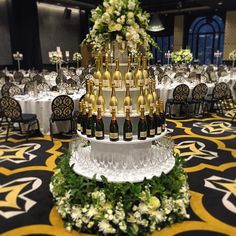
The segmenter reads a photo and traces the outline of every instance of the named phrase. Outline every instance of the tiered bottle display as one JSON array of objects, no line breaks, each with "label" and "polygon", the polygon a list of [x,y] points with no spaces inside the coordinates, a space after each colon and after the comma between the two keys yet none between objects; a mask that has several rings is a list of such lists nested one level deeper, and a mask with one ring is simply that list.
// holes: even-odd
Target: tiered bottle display
[{"label": "tiered bottle display", "polygon": [[[124,140],[125,141],[131,141],[135,134],[138,140],[143,140],[154,137],[165,131],[166,125],[163,101],[159,99],[155,87],[155,79],[149,77],[147,68],[148,62],[147,57],[138,56],[136,62],[137,62],[135,70],[132,71],[131,57],[128,57],[127,65],[127,70],[122,74],[120,70],[119,59],[116,57],[114,70],[112,73],[109,56],[106,56],[103,63],[102,57],[96,57],[96,70],[94,74],[94,79],[86,80],[86,93],[79,105],[80,111],[77,120],[78,126],[78,130],[89,137],[94,137],[97,139],[104,139],[105,135],[103,119],[102,117],[110,117],[109,138],[112,141]],[[110,90],[110,98],[108,99],[103,96],[104,88],[106,92]],[[123,119],[123,130],[118,124],[117,119],[121,119]],[[140,117],[134,124],[130,117]],[[137,90],[134,101],[130,93]],[[122,102],[120,95],[122,91],[125,91]],[[123,103],[122,105],[118,110],[118,103]],[[116,90],[118,90],[119,100],[116,94]],[[133,127],[137,128],[134,134],[133,132]],[[124,133],[119,133],[120,129]],[[123,137],[118,137],[122,134]],[[105,106],[106,102],[108,107]]]}]

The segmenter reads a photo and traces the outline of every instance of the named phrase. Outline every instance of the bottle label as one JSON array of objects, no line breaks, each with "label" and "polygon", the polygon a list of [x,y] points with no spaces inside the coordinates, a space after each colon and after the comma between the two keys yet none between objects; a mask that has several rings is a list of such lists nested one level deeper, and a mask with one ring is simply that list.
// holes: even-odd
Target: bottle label
[{"label": "bottle label", "polygon": [[139,87],[142,83],[143,85],[143,80],[144,79],[140,78],[138,80],[138,85]]},{"label": "bottle label", "polygon": [[134,83],[133,80],[128,80],[128,82],[130,86],[130,87],[134,87]]},{"label": "bottle label", "polygon": [[112,109],[116,109],[115,110],[117,114],[117,106],[110,106],[110,112],[112,112]]},{"label": "bottle label", "polygon": [[80,131],[81,131],[81,123],[77,123],[77,130]]},{"label": "bottle label", "polygon": [[109,80],[103,80],[103,87],[109,87]]},{"label": "bottle label", "polygon": [[86,135],[92,135],[92,130],[90,129],[86,129]]},{"label": "bottle label", "polygon": [[133,136],[132,132],[126,132],[125,135],[126,140],[127,139],[131,139]]},{"label": "bottle label", "polygon": [[150,129],[150,135],[155,135],[155,129]]},{"label": "bottle label", "polygon": [[121,80],[114,80],[115,87],[117,88],[121,87]]},{"label": "bottle label", "polygon": [[103,137],[103,131],[96,131],[95,134],[96,137]]},{"label": "bottle label", "polygon": [[159,126],[157,128],[157,134],[161,134],[162,130],[162,128],[163,127]]},{"label": "bottle label", "polygon": [[128,106],[124,106],[125,109],[125,113],[128,108],[131,114],[132,110],[132,105]]},{"label": "bottle label", "polygon": [[140,134],[141,139],[142,138],[146,138],[147,136],[147,131],[141,131]]},{"label": "bottle label", "polygon": [[99,84],[99,79],[95,78],[94,81],[95,86],[98,86]]},{"label": "bottle label", "polygon": [[115,133],[111,133],[111,131],[109,135],[110,139],[117,139],[118,137],[118,133],[117,132]]}]

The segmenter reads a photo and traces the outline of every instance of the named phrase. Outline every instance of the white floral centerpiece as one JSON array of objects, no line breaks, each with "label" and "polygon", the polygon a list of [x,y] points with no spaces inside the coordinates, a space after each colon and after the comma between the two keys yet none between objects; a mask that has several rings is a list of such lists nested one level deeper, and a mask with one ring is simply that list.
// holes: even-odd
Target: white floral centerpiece
[{"label": "white floral centerpiece", "polygon": [[62,62],[62,58],[61,54],[60,54],[56,51],[51,51],[53,52],[49,52],[49,61],[53,64],[60,64]]},{"label": "white floral centerpiece", "polygon": [[177,51],[171,53],[171,58],[174,63],[187,63],[187,64],[191,62],[193,59],[193,57],[191,51],[188,49],[181,49]]},{"label": "white floral centerpiece", "polygon": [[234,50],[230,52],[229,55],[229,59],[233,61],[232,63],[232,67],[234,67],[235,62],[236,58],[236,50]]},{"label": "white floral centerpiece", "polygon": [[151,37],[146,31],[148,27],[150,14],[146,12],[141,9],[139,0],[104,0],[103,5],[99,6],[95,9],[91,11],[92,15],[91,20],[94,24],[92,28],[86,38],[83,42],[85,44],[91,44],[94,52],[100,52],[106,49],[106,44],[109,42],[115,42],[119,43],[126,42],[128,51],[134,55],[138,53],[138,45],[142,45],[146,52],[150,54],[150,45],[157,46],[155,42]]},{"label": "white floral centerpiece", "polygon": [[72,56],[73,61],[76,61],[77,65],[77,69],[79,66],[79,61],[83,60],[82,59],[82,55],[78,52],[76,52],[73,54],[73,58]]}]

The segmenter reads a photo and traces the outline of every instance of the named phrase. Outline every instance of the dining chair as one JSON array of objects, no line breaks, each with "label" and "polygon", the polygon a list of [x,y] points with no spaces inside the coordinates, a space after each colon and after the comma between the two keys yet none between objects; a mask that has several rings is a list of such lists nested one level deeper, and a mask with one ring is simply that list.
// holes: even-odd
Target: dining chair
[{"label": "dining chair", "polygon": [[208,113],[214,109],[215,107],[216,109],[216,111],[222,114],[223,114],[223,109],[222,102],[225,97],[226,93],[227,95],[228,85],[224,82],[219,82],[221,83],[217,83],[213,89],[212,94],[210,94],[206,97],[204,101],[205,102],[205,106],[204,113],[205,111]]},{"label": "dining chair", "polygon": [[27,142],[29,137],[30,131],[30,127],[31,129],[32,125],[37,124],[37,127],[39,131],[40,129],[39,123],[37,117],[37,115],[36,114],[26,113],[22,113],[22,110],[20,105],[16,99],[9,97],[2,97],[0,101],[0,104],[3,111],[4,116],[7,120],[8,125],[7,126],[7,131],[5,141],[7,142],[8,139],[10,126],[14,124],[14,123],[18,123],[19,125],[20,131],[22,132],[21,128],[21,124],[27,124],[28,126],[26,138],[26,140]]},{"label": "dining chair", "polygon": [[49,118],[50,126],[50,134],[52,142],[53,140],[53,128],[52,126],[54,122],[61,121],[70,121],[71,129],[72,132],[74,129],[74,118],[73,114],[74,106],[74,102],[73,100],[70,96],[66,95],[60,95],[56,97],[55,97],[53,101],[52,100],[51,109],[52,113],[50,119]]},{"label": "dining chair", "polygon": [[2,97],[6,97],[10,96],[9,90],[11,89],[9,88],[15,85],[11,82],[7,82],[4,84],[3,85],[1,89],[1,93]]},{"label": "dining chair", "polygon": [[208,88],[206,84],[204,83],[200,83],[195,86],[192,91],[191,98],[188,99],[188,104],[190,105],[194,105],[194,109],[193,114],[195,115],[199,115],[199,113],[200,109],[203,113],[204,104],[204,100],[207,94],[208,90]]},{"label": "dining chair", "polygon": [[14,80],[16,83],[21,84],[21,82],[24,77],[23,73],[19,71],[16,71],[13,76]]},{"label": "dining chair", "polygon": [[175,87],[173,93],[173,98],[171,99],[167,99],[165,110],[166,114],[168,109],[168,113],[171,119],[172,115],[172,106],[175,105],[180,105],[180,114],[183,106],[186,108],[186,111],[185,114],[187,118],[188,114],[188,104],[187,100],[189,95],[190,90],[188,86],[185,84],[180,84]]}]

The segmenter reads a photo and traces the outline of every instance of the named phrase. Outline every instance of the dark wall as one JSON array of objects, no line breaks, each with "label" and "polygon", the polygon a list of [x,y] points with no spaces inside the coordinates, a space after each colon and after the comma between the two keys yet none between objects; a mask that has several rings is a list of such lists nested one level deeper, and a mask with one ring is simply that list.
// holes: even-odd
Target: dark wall
[{"label": "dark wall", "polygon": [[7,0],[1,0],[0,3],[0,65],[7,65],[12,64],[12,58],[10,38],[9,25],[8,19]]},{"label": "dark wall", "polygon": [[38,3],[39,28],[40,42],[41,43],[42,59],[43,64],[47,64],[51,62],[49,62],[48,51],[55,51],[57,46],[61,46],[60,47],[64,57],[65,55],[65,51],[69,51],[71,58],[73,53],[79,50],[79,45],[81,40],[79,33],[79,24],[80,18],[79,9],[71,9],[71,15],[67,11],[67,15],[64,14],[65,7],[59,6],[55,6],[48,4]]},{"label": "dark wall", "polygon": [[10,30],[11,34],[11,46],[13,52],[19,51],[19,52],[23,53],[22,68],[26,69],[34,67],[35,68],[40,69],[42,68],[41,51],[38,28],[37,5],[35,0],[8,0]]}]

